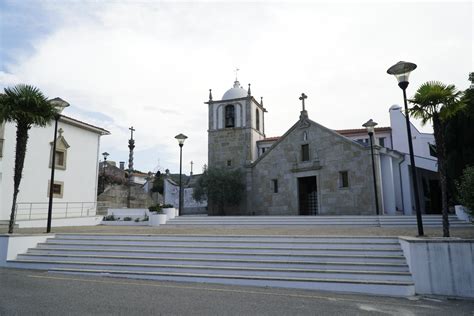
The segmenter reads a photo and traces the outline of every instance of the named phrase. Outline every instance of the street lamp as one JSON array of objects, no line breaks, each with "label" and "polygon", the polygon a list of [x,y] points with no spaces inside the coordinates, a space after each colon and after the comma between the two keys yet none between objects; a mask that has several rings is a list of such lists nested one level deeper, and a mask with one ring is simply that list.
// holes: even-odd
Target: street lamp
[{"label": "street lamp", "polygon": [[102,154],[104,159],[103,166],[102,182],[102,192],[106,191],[105,190],[105,178],[106,170],[107,158],[109,155],[109,153],[107,152],[103,152]]},{"label": "street lamp", "polygon": [[419,236],[424,236],[423,228],[421,212],[420,207],[418,186],[416,168],[413,147],[411,131],[407,101],[406,93],[406,89],[409,84],[408,78],[410,73],[417,68],[417,65],[413,63],[400,61],[388,69],[387,73],[395,76],[398,82],[399,87],[403,90],[406,124],[408,140],[410,159],[412,178],[412,182],[414,190],[415,200],[415,208],[417,221],[418,231]]},{"label": "street lamp", "polygon": [[184,144],[184,142],[188,137],[181,133],[175,137],[178,141],[180,149],[180,167],[179,186],[179,206],[178,215],[179,217],[182,213],[183,196],[182,195],[182,148]]},{"label": "street lamp", "polygon": [[366,127],[369,137],[371,152],[372,166],[373,176],[373,180],[375,197],[376,215],[379,215],[379,210],[378,195],[377,184],[375,168],[374,154],[373,147],[373,138],[375,126],[379,125],[371,119],[361,126]]},{"label": "street lamp", "polygon": [[48,213],[47,224],[47,228],[46,233],[50,233],[51,231],[52,210],[53,202],[53,195],[54,181],[56,158],[56,148],[57,136],[58,122],[61,116],[61,112],[71,104],[57,97],[48,102],[57,109],[57,113],[55,116],[55,120],[54,135],[52,152],[51,159],[51,172],[49,194]]}]

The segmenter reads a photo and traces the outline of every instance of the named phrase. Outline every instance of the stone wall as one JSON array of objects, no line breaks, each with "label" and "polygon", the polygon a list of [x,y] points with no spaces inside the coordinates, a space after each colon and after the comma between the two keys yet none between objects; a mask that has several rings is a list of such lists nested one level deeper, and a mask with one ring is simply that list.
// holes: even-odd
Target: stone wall
[{"label": "stone wall", "polygon": [[[296,124],[269,150],[252,165],[251,172],[251,184],[247,183],[247,191],[249,198],[247,202],[247,213],[251,215],[299,215],[298,187],[298,178],[303,177],[316,176],[318,196],[318,215],[364,215],[375,214],[374,198],[370,154],[370,150],[310,120],[302,120]],[[349,187],[340,189],[340,171],[348,171],[349,181]],[[301,148],[302,144],[309,144],[309,161],[301,162]],[[278,179],[278,193],[274,193],[272,179]]]},{"label": "stone wall", "polygon": [[[112,185],[107,187],[104,192],[100,194],[97,198],[98,204],[98,214],[105,214],[108,208],[126,208],[128,200],[128,185]],[[160,197],[155,195],[153,198],[142,189],[141,186],[133,185],[131,188],[131,193],[130,208],[147,208],[152,205],[160,201]]]}]

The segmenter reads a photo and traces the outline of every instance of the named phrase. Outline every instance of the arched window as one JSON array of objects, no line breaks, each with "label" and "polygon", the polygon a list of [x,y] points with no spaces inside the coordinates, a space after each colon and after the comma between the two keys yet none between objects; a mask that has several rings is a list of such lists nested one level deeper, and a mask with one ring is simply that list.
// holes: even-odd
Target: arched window
[{"label": "arched window", "polygon": [[256,111],[256,129],[259,130],[260,130],[260,121],[259,112],[257,108]]},{"label": "arched window", "polygon": [[235,109],[234,105],[227,105],[225,108],[225,126],[226,128],[235,126]]}]

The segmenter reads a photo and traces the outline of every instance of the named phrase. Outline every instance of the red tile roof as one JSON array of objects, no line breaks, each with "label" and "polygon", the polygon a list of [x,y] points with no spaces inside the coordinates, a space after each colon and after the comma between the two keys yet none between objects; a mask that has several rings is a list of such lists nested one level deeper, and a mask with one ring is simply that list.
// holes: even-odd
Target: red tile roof
[{"label": "red tile roof", "polygon": [[[350,129],[340,130],[336,130],[334,131],[342,135],[358,134],[367,133],[367,131],[365,128],[361,128],[359,129]],[[391,127],[378,127],[380,128],[375,128],[375,132],[389,132],[391,131]]]},{"label": "red tile roof", "polygon": [[280,139],[281,137],[282,136],[278,136],[274,137],[267,137],[264,139],[257,141],[258,142],[274,141],[276,141]]}]

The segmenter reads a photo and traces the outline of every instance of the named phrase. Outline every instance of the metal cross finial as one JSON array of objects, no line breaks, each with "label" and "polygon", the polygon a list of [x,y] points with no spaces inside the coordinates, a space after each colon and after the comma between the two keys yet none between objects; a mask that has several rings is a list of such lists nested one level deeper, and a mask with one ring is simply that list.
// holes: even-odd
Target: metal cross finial
[{"label": "metal cross finial", "polygon": [[235,70],[235,81],[238,81],[238,71],[241,69],[237,68]]},{"label": "metal cross finial", "polygon": [[305,111],[305,99],[307,99],[307,96],[303,93],[302,93],[300,98],[299,96],[299,100],[303,101],[302,102],[303,111]]},{"label": "metal cross finial", "polygon": [[192,176],[193,173],[193,165],[194,165],[193,161],[190,162],[191,167],[191,171],[190,172]]},{"label": "metal cross finial", "polygon": [[133,139],[133,133],[135,130],[132,125],[129,129],[131,132],[131,139]]}]

